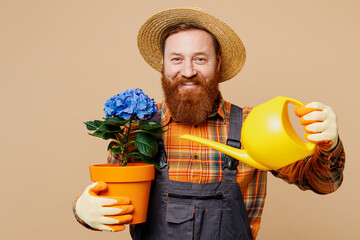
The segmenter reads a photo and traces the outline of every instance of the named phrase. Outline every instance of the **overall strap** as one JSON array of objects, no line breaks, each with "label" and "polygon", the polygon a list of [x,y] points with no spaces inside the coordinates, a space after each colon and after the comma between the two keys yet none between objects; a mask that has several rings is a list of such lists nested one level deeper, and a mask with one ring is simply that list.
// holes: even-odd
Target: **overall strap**
[{"label": "overall strap", "polygon": [[[161,135],[157,140],[158,148],[158,152],[154,158],[154,159],[158,165],[161,171],[161,172],[156,171],[156,179],[161,180],[169,180],[168,171],[167,165],[168,166],[167,160],[164,143]],[[151,121],[156,123],[161,124],[161,122],[160,111],[154,115],[150,120]]]},{"label": "overall strap", "polygon": [[[241,148],[241,144],[240,139],[241,139],[242,117],[242,108],[232,104],[231,107],[229,125],[229,130],[227,142],[226,144],[229,146],[240,149]],[[236,179],[237,168],[238,164],[238,160],[230,156],[226,155],[225,156],[223,169],[224,171],[223,180],[228,181],[228,180],[235,181]]]},{"label": "overall strap", "polygon": [[[167,166],[167,159],[165,151],[164,143],[161,135],[157,140],[158,146],[158,152],[156,156],[154,158],[157,162],[157,163],[161,170]],[[154,114],[154,116],[149,120],[156,123],[161,124],[161,119],[159,111],[158,113]]]}]

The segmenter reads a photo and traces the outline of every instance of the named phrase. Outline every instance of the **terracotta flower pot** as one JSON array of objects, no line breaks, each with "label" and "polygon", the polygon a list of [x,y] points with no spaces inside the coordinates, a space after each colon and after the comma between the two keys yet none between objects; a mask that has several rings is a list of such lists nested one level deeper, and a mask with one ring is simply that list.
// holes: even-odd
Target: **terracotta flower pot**
[{"label": "terracotta flower pot", "polygon": [[92,181],[105,181],[108,185],[108,189],[100,193],[101,196],[126,196],[131,199],[131,203],[134,207],[133,220],[128,224],[135,224],[145,222],[146,220],[148,205],[151,183],[155,176],[155,169],[153,165],[142,163],[128,163],[128,166],[120,166],[117,164],[108,164],[90,165],[90,177]]}]

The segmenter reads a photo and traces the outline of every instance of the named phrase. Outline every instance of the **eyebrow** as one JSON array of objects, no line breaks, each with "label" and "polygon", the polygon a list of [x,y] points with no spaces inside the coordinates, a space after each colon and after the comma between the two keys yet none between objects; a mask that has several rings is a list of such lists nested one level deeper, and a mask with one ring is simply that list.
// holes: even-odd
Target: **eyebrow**
[{"label": "eyebrow", "polygon": [[[207,57],[207,53],[203,51],[200,51],[198,52],[193,53],[196,55],[206,55]],[[175,52],[170,52],[170,55],[183,55],[181,53]]]}]

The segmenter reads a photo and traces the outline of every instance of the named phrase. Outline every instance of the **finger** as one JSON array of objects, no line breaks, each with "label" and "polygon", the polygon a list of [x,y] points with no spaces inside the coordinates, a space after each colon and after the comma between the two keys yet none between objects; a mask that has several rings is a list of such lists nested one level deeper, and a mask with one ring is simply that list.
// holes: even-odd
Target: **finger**
[{"label": "finger", "polygon": [[123,210],[120,208],[110,207],[112,208],[108,207],[102,207],[100,211],[99,211],[101,215],[115,215],[120,214]]},{"label": "finger", "polygon": [[98,183],[99,182],[96,182],[91,184],[85,188],[84,192],[89,193],[90,190],[95,187]]},{"label": "finger", "polygon": [[113,224],[118,224],[119,222],[119,220],[114,218],[108,217],[104,217],[106,216],[102,217],[99,219],[99,223],[102,224],[112,225]]},{"label": "finger", "polygon": [[100,225],[95,228],[102,231],[114,232],[114,231],[110,226],[106,225]]},{"label": "finger", "polygon": [[310,108],[306,108],[304,104],[303,106],[295,106],[294,111],[295,115],[299,117],[303,117],[302,116],[314,111],[319,111],[318,109]]},{"label": "finger", "polygon": [[332,146],[334,142],[331,140],[325,139],[327,140],[319,140],[319,139],[315,137],[315,138],[312,136],[310,135],[314,135],[316,134],[311,134],[305,133],[304,136],[304,138],[310,142],[317,144],[317,146],[318,146],[323,149],[330,149]]},{"label": "finger", "polygon": [[[130,204],[131,201],[130,198],[129,198],[125,196],[101,196],[102,199],[109,199],[113,201],[104,201],[103,200],[102,205],[107,206],[112,206],[120,204],[121,205],[125,205]],[[89,189],[88,191],[91,196],[98,197],[100,196],[100,192],[105,190],[108,188],[106,183],[102,181],[100,181],[93,184],[88,187]]]},{"label": "finger", "polygon": [[318,143],[327,139],[324,138],[324,134],[322,133],[318,133],[312,134],[304,133],[308,135],[305,138],[309,141],[310,141],[314,143]]},{"label": "finger", "polygon": [[316,141],[319,142],[329,140],[334,141],[337,137],[337,133],[335,132],[329,131],[325,131],[320,133],[310,134],[308,137],[308,139],[312,141]]},{"label": "finger", "polygon": [[109,198],[117,201],[115,202],[117,203],[110,204],[106,206],[109,206],[124,205],[129,205],[131,202],[130,198],[125,196],[108,196],[105,198]]},{"label": "finger", "polygon": [[322,122],[314,122],[316,123],[309,124],[304,126],[304,129],[307,133],[312,134],[316,133],[320,133],[324,131],[325,131],[326,127],[326,125]]},{"label": "finger", "polygon": [[115,222],[116,220],[116,224],[127,224],[132,221],[132,215],[128,214],[124,215],[114,216],[109,216],[105,218],[110,218],[114,220]]},{"label": "finger", "polygon": [[313,102],[300,106],[295,106],[294,111],[297,116],[300,117],[314,111],[321,111],[325,109],[326,107],[327,106],[319,102]]},{"label": "finger", "polygon": [[305,107],[308,108],[316,109],[320,110],[324,110],[327,106],[322,103],[318,102],[313,102],[306,104]]},{"label": "finger", "polygon": [[104,182],[95,182],[87,187],[84,192],[84,194],[91,198],[92,200],[100,205],[110,205],[118,203],[116,202],[118,201],[111,198],[101,197],[99,195],[101,191],[106,189],[107,187],[106,183]]},{"label": "finger", "polygon": [[308,137],[315,134],[305,133],[304,134],[304,138],[308,141],[316,144],[320,141],[314,140],[313,139],[312,137]]},{"label": "finger", "polygon": [[312,134],[306,133],[304,134],[304,138],[309,141],[314,143],[327,142],[332,141],[327,135],[326,133],[322,132],[323,133],[318,133]]},{"label": "finger", "polygon": [[122,205],[120,206],[114,206],[114,208],[118,209],[121,211],[117,214],[111,214],[114,215],[122,215],[132,213],[134,212],[134,206],[132,205]]},{"label": "finger", "polygon": [[109,197],[92,197],[96,200],[93,201],[95,202],[100,206],[104,207],[105,206],[115,206],[113,205],[117,204],[117,200],[113,199]]},{"label": "finger", "polygon": [[123,225],[117,224],[115,225],[107,225],[108,227],[112,229],[113,232],[123,231],[125,228],[125,226]]},{"label": "finger", "polygon": [[134,206],[132,205],[121,205],[123,206],[106,207],[101,208],[101,214],[104,215],[122,215],[132,213],[134,210]]},{"label": "finger", "polygon": [[93,196],[99,196],[99,194],[102,190],[103,191],[107,189],[107,184],[104,182],[101,181],[97,182],[89,186],[90,190],[89,189],[89,194]]},{"label": "finger", "polygon": [[305,115],[303,115],[300,119],[300,124],[305,125],[312,124],[312,123],[324,121],[326,118],[326,113],[325,115],[323,111],[314,111],[309,113]]}]

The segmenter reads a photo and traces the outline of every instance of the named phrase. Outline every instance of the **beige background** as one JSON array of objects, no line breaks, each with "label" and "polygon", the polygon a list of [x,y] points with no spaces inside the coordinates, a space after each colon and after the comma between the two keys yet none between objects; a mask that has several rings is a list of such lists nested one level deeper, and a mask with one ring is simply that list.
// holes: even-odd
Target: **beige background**
[{"label": "beige background", "polygon": [[269,175],[267,200],[258,239],[360,239],[359,226],[359,126],[359,103],[360,5],[358,1],[313,0],[293,1],[284,0],[230,1],[212,1],[208,0],[188,1],[98,1],[0,0],[0,63],[1,99],[0,238],[9,240],[32,239],[129,239],[129,232],[115,233],[102,233],[90,231],[77,224],[72,215],[72,202],[90,182],[88,175],[88,165],[105,162],[107,142],[88,136],[82,121],[103,118],[103,105],[106,99],[128,88],[141,88],[157,101],[161,101],[160,75],[144,62],[138,52],[136,43],[137,31],[147,18],[162,9],[191,5],[203,8],[224,20],[239,34],[247,49],[247,59],[244,69],[232,80],[221,85],[224,97],[235,104],[255,106],[278,95],[284,95],[307,102],[317,100],[332,106],[338,115],[341,137],[346,147],[347,159],[343,186],[334,194],[322,196],[309,192],[303,192]]}]

